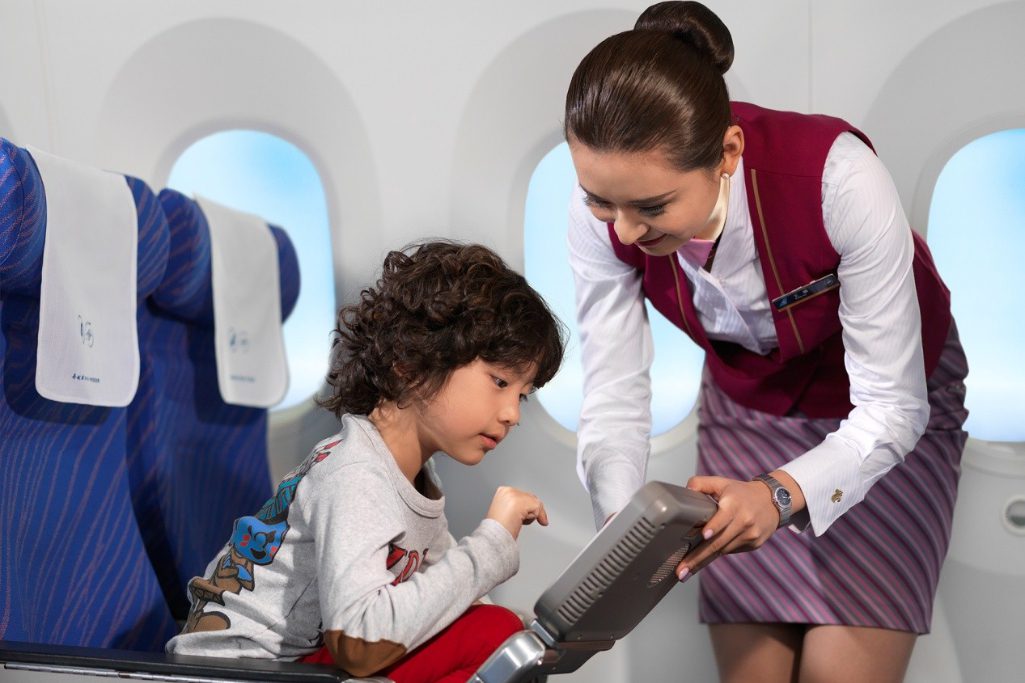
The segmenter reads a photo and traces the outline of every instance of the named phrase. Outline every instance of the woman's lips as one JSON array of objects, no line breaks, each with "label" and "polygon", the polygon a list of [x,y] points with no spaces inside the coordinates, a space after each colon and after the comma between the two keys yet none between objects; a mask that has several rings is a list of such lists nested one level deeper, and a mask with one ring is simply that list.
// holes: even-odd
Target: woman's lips
[{"label": "woman's lips", "polygon": [[656,238],[648,240],[638,240],[637,243],[639,246],[648,248],[653,247],[657,245],[668,236],[664,234]]}]

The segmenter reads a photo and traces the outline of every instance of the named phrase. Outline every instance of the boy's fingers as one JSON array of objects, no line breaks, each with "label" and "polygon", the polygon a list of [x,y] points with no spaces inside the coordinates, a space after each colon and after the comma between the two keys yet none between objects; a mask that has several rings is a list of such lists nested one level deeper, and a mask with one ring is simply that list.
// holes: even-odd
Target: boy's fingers
[{"label": "boy's fingers", "polygon": [[548,526],[548,516],[543,504],[540,500],[534,497],[532,502],[533,504],[524,511],[522,519],[524,525],[529,524],[535,521],[544,526]]}]

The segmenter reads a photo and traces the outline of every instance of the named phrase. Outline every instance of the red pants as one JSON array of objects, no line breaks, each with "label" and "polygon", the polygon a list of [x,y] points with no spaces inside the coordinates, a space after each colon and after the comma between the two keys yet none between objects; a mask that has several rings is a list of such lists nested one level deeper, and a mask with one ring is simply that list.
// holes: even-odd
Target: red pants
[{"label": "red pants", "polygon": [[[465,683],[497,648],[510,636],[523,629],[522,621],[508,609],[492,605],[474,605],[453,623],[422,645],[394,664],[376,674],[385,676],[398,683]],[[324,646],[319,651],[300,659],[304,662],[333,664],[333,658]]]}]

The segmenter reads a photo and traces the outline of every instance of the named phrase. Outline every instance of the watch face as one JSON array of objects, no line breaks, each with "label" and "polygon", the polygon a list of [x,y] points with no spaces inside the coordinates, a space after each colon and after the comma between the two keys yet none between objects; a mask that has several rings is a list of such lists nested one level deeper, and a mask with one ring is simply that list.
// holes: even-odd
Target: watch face
[{"label": "watch face", "polygon": [[785,507],[791,505],[791,497],[788,491],[785,489],[780,488],[775,491],[777,501],[781,506]]}]

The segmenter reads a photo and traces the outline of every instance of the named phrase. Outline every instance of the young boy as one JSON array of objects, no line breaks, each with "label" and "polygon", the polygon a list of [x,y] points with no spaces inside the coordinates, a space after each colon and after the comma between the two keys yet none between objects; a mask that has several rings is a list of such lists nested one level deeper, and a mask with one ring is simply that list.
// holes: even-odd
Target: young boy
[{"label": "young boy", "polygon": [[523,626],[511,611],[473,603],[518,571],[517,537],[523,523],[548,521],[542,502],[528,492],[499,487],[485,518],[473,533],[456,543],[448,531],[443,497],[429,460],[438,451],[468,466],[480,462],[519,421],[521,401],[555,375],[564,354],[561,327],[538,294],[491,251],[482,246],[435,242],[387,255],[377,286],[363,290],[358,303],[340,310],[328,381],[334,392],[323,404],[341,418],[341,431],[317,445],[310,456],[279,484],[276,494],[254,515],[237,519],[230,541],[207,568],[207,577],[190,581],[191,612],[184,630],[167,644],[168,653],[331,661],[354,675],[382,674],[400,683],[419,681],[465,681],[502,641]]}]

